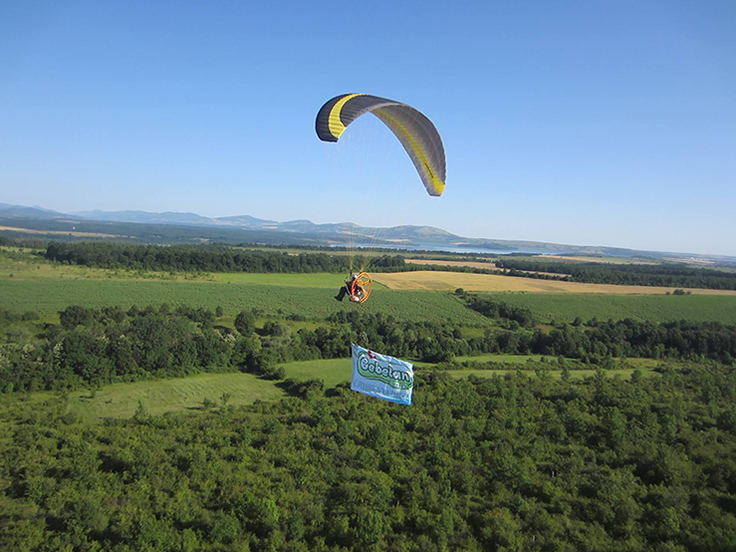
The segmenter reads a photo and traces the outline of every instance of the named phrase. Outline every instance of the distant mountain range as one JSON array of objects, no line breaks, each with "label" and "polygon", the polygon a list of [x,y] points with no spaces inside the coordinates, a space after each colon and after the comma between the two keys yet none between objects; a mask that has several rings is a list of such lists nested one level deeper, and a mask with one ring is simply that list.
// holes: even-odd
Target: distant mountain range
[{"label": "distant mountain range", "polygon": [[13,218],[56,218],[64,215],[55,211],[42,208],[37,206],[29,207],[0,203],[0,215],[4,217]]},{"label": "distant mountain range", "polygon": [[390,235],[392,240],[422,241],[426,243],[449,244],[467,240],[438,228],[427,226],[400,226],[389,228],[362,227],[351,222],[316,224],[308,220],[295,220],[284,222],[256,218],[248,215],[212,218],[190,213],[167,212],[163,213],[153,213],[141,211],[126,211],[108,212],[96,210],[76,213],[77,216],[97,220],[154,224],[170,224],[241,228],[252,230],[269,230],[299,233],[329,235],[360,236],[372,239],[377,236]]},{"label": "distant mountain range", "polygon": [[736,263],[736,257],[643,251],[605,246],[583,246],[542,242],[461,237],[436,227],[407,225],[388,228],[364,227],[350,222],[319,224],[306,220],[278,221],[261,219],[246,215],[213,218],[191,213],[172,212],[156,213],[141,211],[107,211],[97,210],[66,214],[38,207],[29,207],[0,203],[0,227],[0,231],[14,235],[30,235],[52,239],[120,239],[150,243],[199,243],[203,242],[250,243],[338,246],[342,245],[454,251],[459,252],[511,253],[518,252],[551,254],[600,255],[620,257],[635,257]]}]

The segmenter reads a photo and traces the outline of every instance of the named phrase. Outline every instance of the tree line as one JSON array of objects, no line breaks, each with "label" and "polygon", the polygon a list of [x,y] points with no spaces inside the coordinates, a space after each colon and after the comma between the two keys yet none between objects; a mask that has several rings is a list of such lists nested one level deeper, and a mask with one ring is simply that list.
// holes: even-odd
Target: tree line
[{"label": "tree line", "polygon": [[[323,326],[295,331],[285,321],[267,320],[261,328],[255,328],[256,312],[243,310],[235,319],[235,329],[215,325],[217,312],[183,306],[172,309],[167,305],[142,309],[133,307],[126,311],[118,307],[95,309],[73,306],[61,311],[59,324],[44,324],[41,335],[20,334],[2,348],[0,363],[0,391],[30,391],[94,386],[151,377],[178,377],[204,371],[244,370],[275,378],[284,378],[284,373],[278,364],[293,361],[349,357],[351,342],[395,356],[435,363],[452,361],[456,356],[472,356],[489,353],[553,355],[577,359],[588,364],[604,364],[614,357],[676,358],[709,358],[730,364],[736,356],[736,327],[716,323],[670,322],[657,324],[630,320],[601,322],[593,321],[578,326],[563,324],[547,332],[520,325],[517,308],[502,304],[483,306],[483,312],[495,318],[495,326],[489,326],[483,335],[468,336],[461,326],[425,321],[403,321],[387,315],[342,311],[329,317]],[[32,314],[23,314],[20,319],[32,320]],[[483,300],[475,299],[474,306],[479,309]]]},{"label": "tree line", "polygon": [[111,269],[119,268],[141,270],[172,271],[234,272],[277,273],[348,272],[348,259],[343,256],[334,256],[322,253],[292,255],[288,253],[253,250],[239,250],[231,247],[215,245],[179,245],[167,246],[128,244],[109,242],[50,242],[46,250],[45,258],[64,263]]},{"label": "tree line", "polygon": [[402,257],[386,255],[367,258],[362,256],[330,255],[322,252],[293,254],[285,252],[237,249],[229,246],[214,244],[162,246],[118,243],[114,242],[50,242],[43,257],[49,260],[98,268],[167,271],[282,273],[348,272],[351,265],[356,266],[370,265],[371,270],[378,271],[404,270],[408,266]]},{"label": "tree line", "polygon": [[666,263],[649,265],[643,264],[625,264],[590,262],[558,262],[510,258],[504,258],[496,261],[496,266],[513,271],[513,275],[519,276],[524,274],[517,271],[533,271],[543,273],[567,274],[570,281],[607,284],[716,289],[736,290],[736,272],[728,272],[715,269],[690,267],[683,264]]}]

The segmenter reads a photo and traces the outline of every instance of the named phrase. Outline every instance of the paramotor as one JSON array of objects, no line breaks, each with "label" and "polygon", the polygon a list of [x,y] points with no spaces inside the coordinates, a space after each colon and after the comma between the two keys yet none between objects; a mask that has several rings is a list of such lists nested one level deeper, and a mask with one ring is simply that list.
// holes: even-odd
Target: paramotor
[{"label": "paramotor", "polygon": [[[353,93],[339,95],[326,102],[318,112],[315,125],[318,137],[324,142],[337,142],[349,125],[362,115],[369,113],[373,114],[387,126],[399,140],[412,161],[428,194],[436,197],[441,196],[445,188],[446,172],[446,162],[444,148],[440,135],[432,122],[424,115],[413,107],[393,100],[365,94]],[[361,266],[357,277],[350,283],[346,282],[346,289],[334,297],[340,301],[345,294],[349,292],[351,301],[362,303],[369,298],[372,288],[372,277],[365,271],[367,266]],[[349,267],[352,273],[352,256]]]}]

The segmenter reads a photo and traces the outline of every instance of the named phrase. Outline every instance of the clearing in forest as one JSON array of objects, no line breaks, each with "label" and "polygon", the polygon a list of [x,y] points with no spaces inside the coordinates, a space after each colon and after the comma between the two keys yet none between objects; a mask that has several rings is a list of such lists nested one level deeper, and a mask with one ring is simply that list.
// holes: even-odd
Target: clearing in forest
[{"label": "clearing in forest", "polygon": [[181,378],[161,380],[148,380],[131,383],[120,383],[108,385],[94,392],[85,390],[69,393],[69,410],[89,421],[105,418],[128,418],[133,416],[140,405],[148,415],[162,415],[168,412],[194,412],[205,408],[205,399],[213,405],[222,406],[223,398],[227,393],[226,404],[236,406],[250,404],[257,400],[269,400],[283,397],[285,393],[270,381],[259,378],[253,374],[235,373],[205,373]]}]

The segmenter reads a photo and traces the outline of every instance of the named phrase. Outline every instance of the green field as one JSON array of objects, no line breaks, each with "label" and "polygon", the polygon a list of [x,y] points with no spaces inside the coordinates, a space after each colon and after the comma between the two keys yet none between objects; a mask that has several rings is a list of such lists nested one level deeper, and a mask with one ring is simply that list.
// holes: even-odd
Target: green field
[{"label": "green field", "polygon": [[529,308],[540,321],[572,321],[578,315],[585,321],[595,317],[602,321],[628,318],[658,322],[686,319],[694,322],[717,321],[726,324],[736,324],[736,296],[694,295],[677,296],[655,295],[571,294],[516,293],[482,294],[507,303]]},{"label": "green field", "polygon": [[[236,284],[243,285],[270,285],[332,289],[337,290],[342,284],[346,275],[341,275],[326,273],[307,273],[301,274],[283,273],[235,273],[215,273],[210,275],[210,279],[215,282]],[[374,289],[386,289],[385,287],[378,283],[374,284]]]},{"label": "green field", "polygon": [[[51,263],[28,253],[3,251],[0,257],[0,308],[18,311],[36,311],[43,315],[54,314],[72,304],[97,308],[112,305],[124,307],[184,303],[195,307],[214,308],[221,305],[229,317],[246,308],[258,308],[268,317],[302,316],[309,319],[321,319],[344,309],[371,313],[379,312],[410,320],[449,321],[458,325],[478,326],[487,324],[487,320],[463,306],[460,300],[447,291],[390,290],[376,283],[370,300],[362,305],[335,302],[333,298],[345,275],[331,274],[169,273],[95,269]],[[685,319],[696,321],[715,321],[736,325],[736,296],[693,295],[685,296],[644,295],[526,293],[482,293],[501,301],[529,308],[541,322],[570,321],[579,316],[585,321],[594,317],[601,320],[630,318],[655,322]]]},{"label": "green field", "polygon": [[[166,380],[143,381],[132,383],[123,383],[108,385],[93,393],[87,390],[69,393],[69,410],[81,417],[90,420],[109,418],[128,418],[134,415],[140,402],[149,415],[162,415],[168,412],[180,412],[195,411],[203,408],[203,401],[207,399],[221,405],[221,398],[224,393],[230,393],[228,405],[239,405],[250,404],[257,400],[269,400],[284,396],[282,391],[271,381],[264,380],[250,374],[239,373],[201,374],[188,377]],[[41,393],[37,397],[49,395]]]},{"label": "green field", "polygon": [[[463,306],[461,302],[449,292],[406,291],[375,289],[369,301],[361,305],[337,302],[333,298],[336,288],[314,286],[323,275],[288,275],[293,279],[306,278],[313,286],[216,283],[211,282],[59,279],[25,280],[6,279],[0,282],[0,305],[8,310],[54,313],[74,304],[97,308],[110,305],[119,305],[124,307],[183,303],[196,307],[214,308],[221,305],[227,314],[232,315],[246,308],[259,308],[268,316],[298,315],[316,319],[344,310],[357,310],[370,313],[379,312],[405,319],[444,321],[467,325],[485,324],[487,320]],[[585,320],[595,317],[601,320],[631,318],[656,322],[684,319],[695,321],[717,321],[727,324],[736,324],[736,297],[696,295],[684,296],[618,296],[614,295],[502,293],[487,295],[498,300],[528,308],[542,321],[571,321],[578,316]],[[249,275],[256,280],[265,281],[271,275]]]},{"label": "green field", "polygon": [[227,314],[232,315],[244,309],[253,308],[261,309],[266,316],[279,316],[298,315],[308,318],[322,318],[337,312],[358,310],[369,313],[382,313],[404,319],[442,321],[471,325],[488,323],[484,317],[466,308],[452,293],[434,293],[375,289],[369,302],[358,305],[346,301],[342,303],[333,300],[338,288],[325,288],[255,284],[246,285],[175,281],[170,282],[123,280],[61,280],[15,281],[11,279],[0,282],[0,304],[3,308],[16,311],[36,311],[40,313],[54,313],[74,304],[95,308],[117,304],[123,307],[182,303],[195,307],[214,308],[221,305]]},{"label": "green field", "polygon": [[293,362],[282,365],[286,372],[286,377],[300,380],[317,379],[324,381],[326,388],[334,388],[337,384],[351,380],[352,362],[350,358],[344,358],[342,359],[335,359],[319,360],[299,362]]}]

